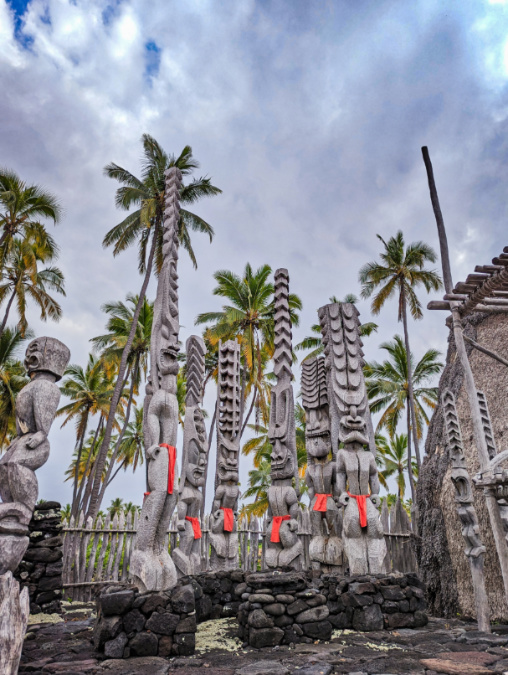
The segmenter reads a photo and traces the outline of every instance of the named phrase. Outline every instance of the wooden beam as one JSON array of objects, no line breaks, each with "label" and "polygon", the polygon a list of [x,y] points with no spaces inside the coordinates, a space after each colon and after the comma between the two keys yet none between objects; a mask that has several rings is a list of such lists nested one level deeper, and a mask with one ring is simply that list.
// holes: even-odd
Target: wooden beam
[{"label": "wooden beam", "polygon": [[464,334],[464,339],[476,349],[481,352],[487,355],[493,359],[508,367],[508,361],[494,352],[482,346],[477,343],[471,338]]}]

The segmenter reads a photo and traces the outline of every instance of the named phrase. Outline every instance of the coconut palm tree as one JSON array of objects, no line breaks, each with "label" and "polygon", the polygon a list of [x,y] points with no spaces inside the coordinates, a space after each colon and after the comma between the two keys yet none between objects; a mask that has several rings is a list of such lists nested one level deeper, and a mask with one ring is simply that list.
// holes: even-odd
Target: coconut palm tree
[{"label": "coconut palm tree", "polygon": [[[223,306],[221,311],[201,313],[196,319],[195,324],[207,324],[206,335],[212,345],[217,345],[220,340],[234,339],[240,343],[243,363],[245,369],[244,378],[244,402],[253,389],[253,394],[249,411],[245,419],[244,428],[256,404],[266,403],[262,401],[263,393],[263,378],[265,369],[273,354],[274,324],[274,315],[273,284],[267,280],[272,271],[269,265],[264,265],[254,271],[248,262],[241,277],[230,270],[221,270],[213,274],[217,284],[212,294],[226,299],[230,303]],[[298,295],[289,294],[289,307],[293,326],[298,326],[299,320],[298,312],[303,307]]]},{"label": "coconut palm tree", "polygon": [[[413,319],[417,320],[423,318],[422,307],[414,289],[422,285],[427,292],[439,289],[442,285],[441,278],[435,270],[425,269],[426,262],[435,262],[437,257],[433,249],[422,241],[413,242],[406,247],[402,231],[398,231],[395,236],[386,241],[380,235],[376,235],[385,248],[380,255],[381,262],[374,261],[366,264],[359,270],[359,279],[362,285],[361,296],[366,299],[373,295],[371,310],[374,315],[378,314],[388,299],[397,296],[398,304],[398,320],[403,322],[405,351],[410,354],[407,312],[408,308]],[[417,424],[413,385],[413,375],[410,366],[408,372],[408,392],[416,459],[419,468],[421,464],[417,431]]]},{"label": "coconut palm tree", "polygon": [[[429,420],[425,407],[435,409],[438,398],[438,388],[427,386],[428,381],[436,376],[441,372],[443,365],[439,360],[440,352],[434,349],[429,349],[415,366],[413,355],[409,358],[412,367],[408,368],[407,352],[402,337],[397,334],[392,341],[381,343],[380,348],[388,352],[389,358],[381,363],[373,361],[365,364],[364,369],[368,397],[370,401],[370,409],[372,413],[383,412],[377,426],[377,431],[385,428],[391,437],[395,436],[398,425],[405,412],[407,425],[407,437],[408,457],[411,458],[411,431],[412,425],[409,401],[409,372],[412,372],[416,419],[416,437],[422,439],[424,423],[428,425]],[[413,497],[414,487],[411,471],[409,477]]]},{"label": "coconut palm tree", "polygon": [[[115,475],[121,467],[126,471],[128,467],[132,467],[134,473],[138,466],[143,464],[144,459],[143,448],[144,450],[143,427],[143,406],[134,408],[134,417],[133,421],[129,422],[120,444],[120,450],[117,459],[118,468]],[[110,481],[114,479],[114,475]]]},{"label": "coconut palm tree", "polygon": [[79,502],[78,493],[78,486],[81,486],[79,498],[82,493],[80,477],[89,475],[93,454],[88,453],[85,462],[89,468],[81,467],[83,446],[90,419],[99,414],[99,427],[108,413],[113,389],[113,375],[105,369],[102,359],[90,353],[87,365],[85,369],[76,364],[69,365],[65,373],[65,377],[60,388],[62,394],[72,401],[62,406],[56,413],[56,417],[64,417],[62,427],[72,420],[76,424],[76,459],[75,466],[80,467],[80,471],[75,471],[72,476],[74,480],[72,506],[73,504],[73,515],[77,514]]},{"label": "coconut palm tree", "polygon": [[18,359],[24,340],[33,338],[33,333],[27,330],[24,339],[19,330],[15,328],[5,328],[0,337],[0,453],[16,435],[16,420],[15,409],[16,397],[29,380],[22,362]]},{"label": "coconut palm tree", "polygon": [[[105,364],[111,365],[116,369],[121,359],[122,353],[128,338],[139,296],[128,293],[125,302],[111,302],[104,304],[101,309],[109,316],[106,326],[107,333],[94,337],[90,341]],[[127,364],[131,366],[131,373],[136,375],[135,388],[138,389],[142,373],[146,379],[148,367],[148,357],[150,350],[150,344],[153,315],[153,303],[145,298],[141,306],[133,341],[127,359]]]},{"label": "coconut palm tree", "polygon": [[51,236],[47,233],[44,225],[41,220],[48,219],[57,225],[61,216],[61,208],[56,197],[38,185],[27,185],[14,171],[3,168],[0,172],[0,261],[10,251],[14,238],[21,234],[23,238],[27,238],[38,242],[43,247],[56,250],[56,245]]},{"label": "coconut palm tree", "polygon": [[269,505],[268,498],[268,489],[271,483],[271,462],[266,459],[261,459],[259,466],[248,472],[248,480],[249,486],[242,496],[242,499],[254,497],[253,503],[243,505],[240,514],[240,518],[254,516],[262,516],[267,510]]},{"label": "coconut palm tree", "polygon": [[23,337],[27,329],[26,309],[27,299],[34,301],[40,310],[40,317],[44,322],[49,318],[55,321],[60,319],[62,312],[61,307],[48,291],[55,291],[65,296],[64,283],[64,278],[60,269],[52,266],[39,270],[39,263],[46,263],[55,258],[55,252],[47,248],[32,238],[14,238],[10,243],[10,250],[3,260],[3,271],[0,283],[0,304],[7,300],[6,310],[0,328],[0,335],[5,328],[12,305],[15,300],[19,316],[19,330]]},{"label": "coconut palm tree", "polygon": [[[186,146],[179,157],[166,154],[154,138],[146,134],[142,137],[144,156],[141,179],[136,178],[133,174],[113,163],[105,167],[105,174],[123,184],[116,192],[116,205],[128,211],[133,206],[140,207],[105,235],[103,246],[114,245],[114,256],[138,241],[139,245],[139,267],[144,276],[128,337],[123,350],[119,366],[117,379],[106,424],[104,437],[97,460],[98,478],[92,482],[86,516],[95,517],[102,499],[100,478],[106,459],[113,429],[114,419],[122,391],[127,363],[152,270],[154,263],[159,271],[162,264],[162,221],[164,210],[164,171],[176,165],[183,175],[189,175],[198,165],[192,154],[191,148]],[[209,224],[195,214],[181,209],[179,227],[179,241],[188,252],[196,267],[196,262],[190,240],[190,230],[206,232],[212,239],[214,231]],[[205,196],[211,196],[221,193],[220,189],[212,185],[209,178],[198,178],[181,187],[179,200],[183,203],[193,203]]]},{"label": "coconut palm tree", "polygon": [[116,515],[120,515],[123,512],[124,508],[123,500],[120,498],[116,498],[111,501],[111,503],[108,508],[108,512],[113,519]]},{"label": "coconut palm tree", "polygon": [[404,500],[406,483],[405,476],[406,471],[414,476],[418,476],[418,468],[415,462],[412,463],[411,472],[409,470],[407,451],[408,445],[408,438],[405,433],[392,435],[389,440],[382,436],[377,436],[376,441],[377,449],[376,462],[380,470],[378,473],[381,484],[388,490],[387,480],[391,477],[395,475],[399,499]]},{"label": "coconut palm tree", "polygon": [[[324,351],[324,347],[322,343],[321,330],[321,325],[318,323],[311,326],[312,335],[306,337],[299,343],[295,347],[295,351],[311,349],[312,351],[303,358],[306,360],[318,356]],[[378,325],[373,322],[367,322],[360,325],[360,336],[368,336],[378,331]],[[339,301],[336,296],[332,296],[328,299],[330,303],[346,303],[357,304],[358,298],[353,294],[347,294],[342,301]]]}]

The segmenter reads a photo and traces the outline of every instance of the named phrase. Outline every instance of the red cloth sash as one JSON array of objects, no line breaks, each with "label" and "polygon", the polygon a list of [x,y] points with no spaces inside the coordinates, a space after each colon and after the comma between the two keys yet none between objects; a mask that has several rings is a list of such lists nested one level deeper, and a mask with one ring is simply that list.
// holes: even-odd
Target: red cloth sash
[{"label": "red cloth sash", "polygon": [[291,519],[291,515],[287,515],[283,516],[274,516],[272,523],[271,542],[280,542],[280,526],[283,521],[287,521]]},{"label": "red cloth sash", "polygon": [[194,535],[194,540],[199,539],[203,536],[202,535],[199,518],[195,517],[185,516],[185,520],[190,522],[192,526]]},{"label": "red cloth sash", "polygon": [[152,493],[148,492],[144,492],[143,502],[143,504],[146,499],[147,497],[148,496]]},{"label": "red cloth sash", "polygon": [[233,532],[234,523],[234,519],[233,510],[230,508],[220,507],[224,514],[224,521],[223,530],[229,532]]},{"label": "red cloth sash", "polygon": [[325,512],[327,511],[327,499],[333,495],[329,494],[324,494],[318,493],[315,495],[316,499],[313,509],[314,511]]},{"label": "red cloth sash", "polygon": [[366,500],[369,495],[353,495],[348,492],[348,495],[356,500],[359,512],[360,522],[361,527],[367,527],[367,505]]},{"label": "red cloth sash", "polygon": [[160,444],[160,448],[161,447],[167,448],[168,452],[168,488],[167,490],[168,494],[173,494],[174,480],[175,475],[176,453],[176,448],[167,444]]}]

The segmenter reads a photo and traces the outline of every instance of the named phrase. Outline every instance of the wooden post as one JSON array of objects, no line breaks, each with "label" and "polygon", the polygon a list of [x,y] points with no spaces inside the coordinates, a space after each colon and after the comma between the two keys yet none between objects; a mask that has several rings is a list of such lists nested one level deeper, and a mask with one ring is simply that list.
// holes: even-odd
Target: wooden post
[{"label": "wooden post", "polygon": [[[465,386],[468,398],[473,426],[474,438],[478,454],[481,470],[486,470],[489,460],[488,448],[483,428],[480,408],[473,373],[469,362],[465,345],[458,303],[450,301],[450,307],[452,315],[452,324],[457,353],[463,369]],[[422,152],[427,172],[431,199],[438,229],[444,282],[446,293],[452,293],[453,286],[446,232],[440,206],[431,163],[427,147],[423,147]],[[508,550],[502,521],[499,512],[499,508],[492,489],[485,489],[484,492],[488,511],[503,579],[506,602],[508,606]]]},{"label": "wooden post", "polygon": [[17,675],[29,613],[29,598],[28,587],[24,588],[20,594],[19,583],[13,578],[13,574],[9,571],[0,576],[0,672],[4,675]]}]

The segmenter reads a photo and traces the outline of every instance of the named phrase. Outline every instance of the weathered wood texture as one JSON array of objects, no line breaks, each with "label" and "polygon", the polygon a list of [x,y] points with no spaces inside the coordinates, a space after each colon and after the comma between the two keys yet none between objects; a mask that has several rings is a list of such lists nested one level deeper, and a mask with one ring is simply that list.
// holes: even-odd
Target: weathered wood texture
[{"label": "weathered wood texture", "polygon": [[[64,522],[64,568],[63,575],[64,597],[77,601],[90,601],[102,584],[128,581],[131,556],[135,540],[139,516],[129,516],[99,518],[94,526],[90,518],[86,524],[82,515],[77,522]],[[417,568],[413,550],[410,519],[401,507],[393,507],[390,513],[384,503],[381,515],[388,553],[387,570],[405,573],[415,572]],[[245,571],[254,571],[266,568],[265,562],[266,518],[254,518],[248,522],[242,521],[238,528],[239,568]],[[302,568],[310,570],[309,546],[312,534],[309,511],[299,513],[299,538],[302,543],[304,559]],[[202,566],[197,572],[210,570],[210,518],[207,514],[202,520],[201,558]],[[170,524],[166,542],[169,550],[175,550],[179,542],[176,513]],[[69,556],[74,550],[74,557]]]},{"label": "weathered wood texture", "polygon": [[8,572],[0,576],[0,674],[5,675],[17,675],[29,613],[29,597],[28,588],[24,588],[21,592],[18,582],[14,579],[12,573]]},{"label": "weathered wood texture", "polygon": [[[427,586],[430,613],[439,616],[456,616],[475,617],[475,601],[468,562],[464,554],[460,520],[456,511],[453,485],[450,479],[451,469],[450,455],[447,448],[442,410],[439,405],[432,418],[426,440],[426,453],[417,488],[417,504],[419,511],[420,540],[417,549],[420,573]],[[465,343],[477,387],[487,398],[495,441],[500,452],[508,429],[508,407],[505,393],[508,386],[508,369],[504,366]],[[474,476],[479,468],[478,452],[474,446],[471,415],[461,367],[457,358],[453,336],[450,334],[446,365],[439,384],[440,393],[446,388],[450,388],[456,398],[458,415],[462,431],[465,458],[469,475]],[[492,620],[508,619],[508,611],[502,594],[503,582],[483,492],[474,491],[474,503],[479,522],[481,539],[486,547],[485,562],[485,577]],[[476,313],[464,320],[464,333],[502,356],[507,354],[506,319],[503,315],[487,315]]]}]

